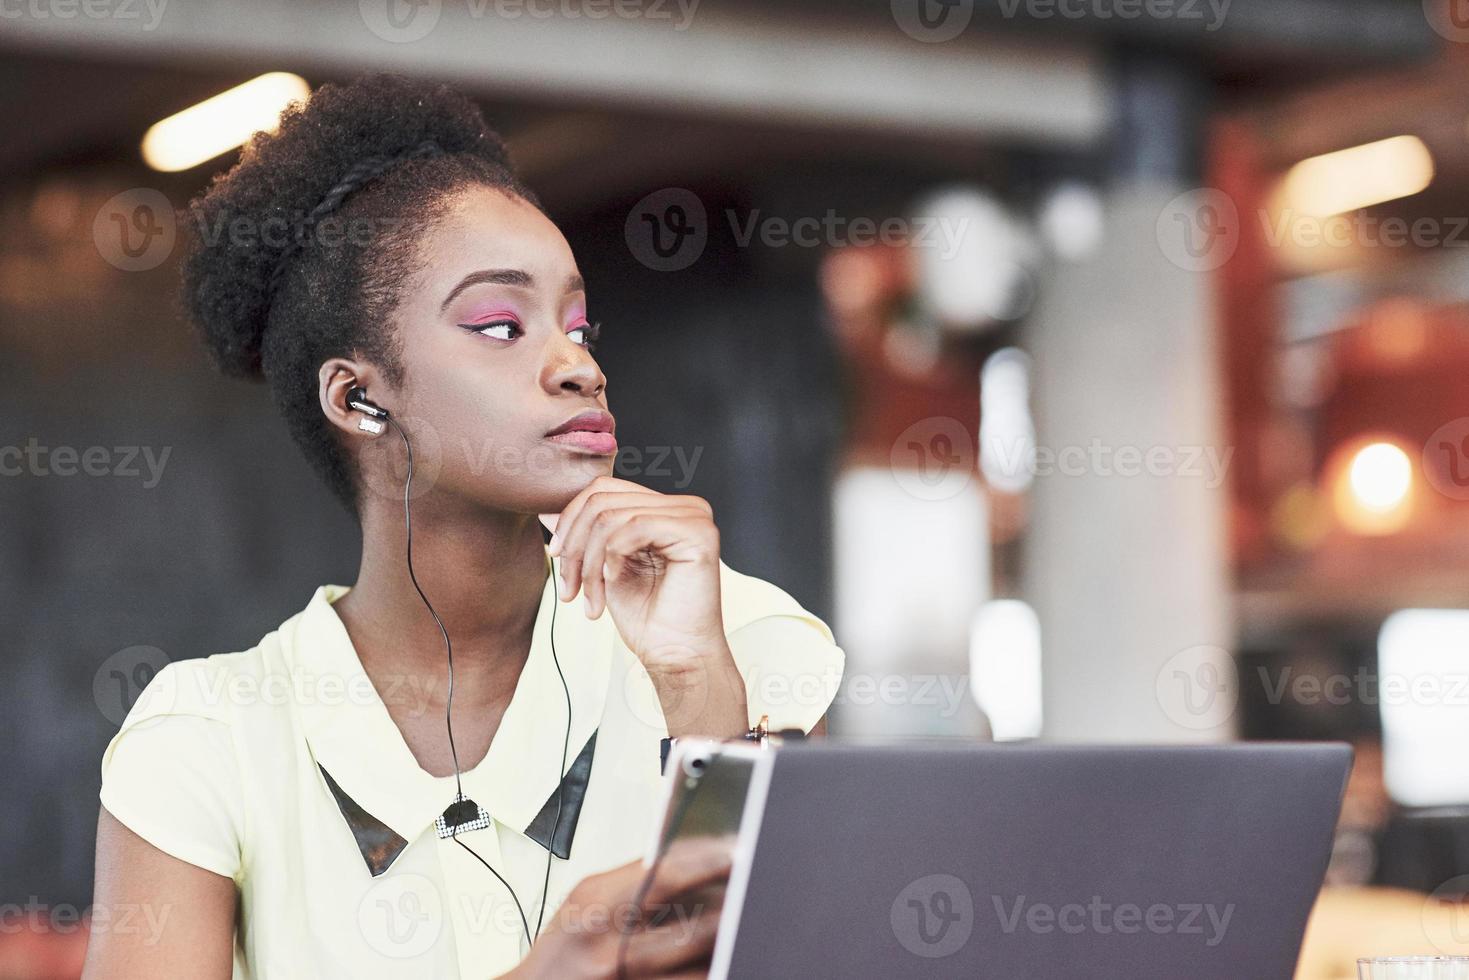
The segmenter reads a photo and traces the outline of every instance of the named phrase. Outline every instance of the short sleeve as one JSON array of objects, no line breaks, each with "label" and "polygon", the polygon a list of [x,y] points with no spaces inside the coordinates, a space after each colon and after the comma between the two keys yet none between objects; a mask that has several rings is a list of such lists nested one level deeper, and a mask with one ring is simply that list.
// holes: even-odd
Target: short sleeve
[{"label": "short sleeve", "polygon": [[105,750],[102,759],[101,803],[115,818],[152,845],[181,860],[237,881],[240,872],[243,806],[239,769],[229,724],[215,710],[195,704],[202,685],[195,682],[203,672],[203,661],[180,661],[169,664],[155,676]]},{"label": "short sleeve", "polygon": [[772,583],[725,568],[720,582],[728,644],[745,682],[750,719],[757,722],[765,714],[770,729],[797,728],[808,733],[829,709],[839,688],[846,659],[827,624],[798,604],[794,598]]}]

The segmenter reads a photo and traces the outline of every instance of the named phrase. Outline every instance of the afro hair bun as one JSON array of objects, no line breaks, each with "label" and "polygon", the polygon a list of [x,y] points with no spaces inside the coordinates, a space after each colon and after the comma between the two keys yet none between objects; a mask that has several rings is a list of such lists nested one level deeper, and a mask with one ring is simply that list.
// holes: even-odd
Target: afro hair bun
[{"label": "afro hair bun", "polygon": [[188,244],[183,267],[183,302],[220,371],[233,376],[262,377],[262,341],[269,323],[277,270],[292,261],[303,223],[344,178],[370,158],[410,158],[415,148],[431,142],[440,154],[473,158],[513,174],[502,139],[488,127],[475,103],[449,88],[392,75],[369,76],[347,85],[324,84],[305,103],[294,103],[284,112],[277,132],[255,134],[232,169],[216,177],[210,187],[191,203],[184,220]]}]

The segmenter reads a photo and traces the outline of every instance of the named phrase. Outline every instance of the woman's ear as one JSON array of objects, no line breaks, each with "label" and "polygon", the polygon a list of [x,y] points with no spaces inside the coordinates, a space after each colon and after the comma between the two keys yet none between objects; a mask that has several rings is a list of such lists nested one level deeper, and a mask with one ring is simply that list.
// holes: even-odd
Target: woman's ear
[{"label": "woman's ear", "polygon": [[375,384],[381,378],[371,365],[345,358],[334,357],[324,362],[318,371],[318,390],[321,409],[329,422],[340,430],[359,436],[380,434],[382,429],[372,432],[361,427],[360,421],[369,417],[350,407],[347,400],[347,393],[358,386],[367,390],[369,398],[373,397]]}]

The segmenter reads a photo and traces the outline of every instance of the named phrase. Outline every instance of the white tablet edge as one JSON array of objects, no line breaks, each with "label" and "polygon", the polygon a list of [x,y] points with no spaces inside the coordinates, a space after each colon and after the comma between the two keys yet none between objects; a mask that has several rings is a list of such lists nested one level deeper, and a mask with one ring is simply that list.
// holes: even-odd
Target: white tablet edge
[{"label": "white tablet edge", "polygon": [[707,755],[717,751],[722,754],[755,759],[756,763],[752,770],[752,785],[746,796],[746,809],[741,815],[742,829],[748,809],[749,796],[758,773],[760,759],[771,754],[771,750],[752,742],[696,737],[680,738],[675,744],[666,763],[653,833],[643,857],[643,867],[651,867],[663,839],[675,791],[683,781],[682,765],[685,756],[696,753]]},{"label": "white tablet edge", "polygon": [[772,776],[775,756],[779,753],[766,748],[758,752],[734,849],[732,866],[712,957],[709,980],[726,980],[732,958],[742,911]]}]

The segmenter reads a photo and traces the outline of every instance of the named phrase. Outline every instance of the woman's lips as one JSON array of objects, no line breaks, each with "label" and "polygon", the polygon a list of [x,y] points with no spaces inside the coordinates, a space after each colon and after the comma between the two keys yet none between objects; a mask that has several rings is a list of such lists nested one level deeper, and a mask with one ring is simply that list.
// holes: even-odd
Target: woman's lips
[{"label": "woman's lips", "polygon": [[615,436],[609,432],[578,430],[572,430],[566,432],[548,436],[547,440],[586,452],[601,455],[612,455],[616,453],[618,446]]}]

